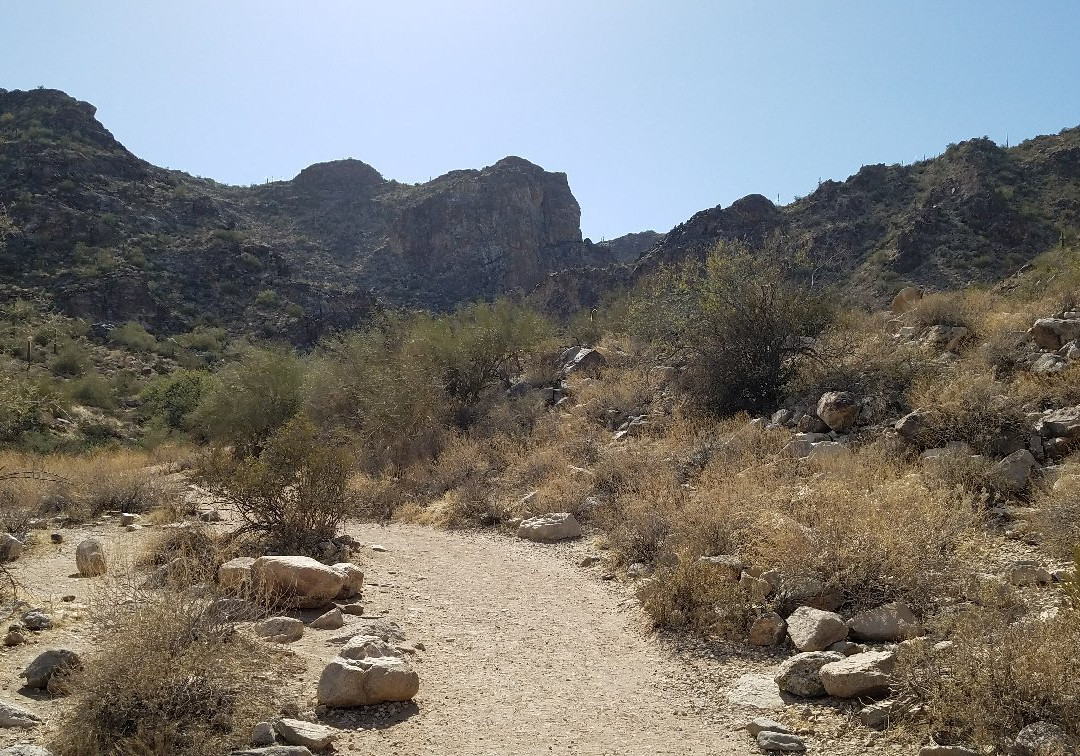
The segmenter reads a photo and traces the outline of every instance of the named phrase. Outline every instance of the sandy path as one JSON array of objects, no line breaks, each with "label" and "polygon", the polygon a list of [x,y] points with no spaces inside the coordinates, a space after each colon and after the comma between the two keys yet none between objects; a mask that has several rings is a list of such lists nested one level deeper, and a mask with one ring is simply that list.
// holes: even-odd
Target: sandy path
[{"label": "sandy path", "polygon": [[[343,736],[337,745],[340,753],[453,754],[461,756],[527,754],[747,754],[748,740],[697,713],[682,684],[686,670],[641,631],[643,618],[632,600],[598,580],[597,573],[575,567],[565,546],[540,546],[488,534],[444,532],[422,526],[354,527],[349,532],[363,542],[384,544],[387,553],[364,552],[370,585],[365,591],[366,606],[400,623],[410,642],[421,641],[427,649],[414,661],[422,680],[415,708],[403,710],[392,726],[374,727],[370,718]],[[322,639],[343,634],[311,632],[294,648],[313,662],[332,654],[332,646]],[[309,674],[322,668],[309,663]]]}]

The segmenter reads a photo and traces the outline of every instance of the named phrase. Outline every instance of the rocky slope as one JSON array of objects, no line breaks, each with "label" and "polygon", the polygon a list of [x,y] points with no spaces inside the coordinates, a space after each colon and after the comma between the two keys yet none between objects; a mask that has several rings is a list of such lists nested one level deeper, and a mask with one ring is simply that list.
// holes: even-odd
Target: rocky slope
[{"label": "rocky slope", "polygon": [[232,187],[153,166],[131,154],[96,120],[94,107],[53,89],[0,92],[0,283],[7,295],[51,302],[66,313],[100,323],[137,320],[158,332],[178,332],[206,320],[262,336],[281,336],[308,343],[327,330],[356,324],[380,303],[440,309],[533,286],[550,273],[572,267],[609,264],[616,259],[611,249],[581,240],[579,207],[562,173],[549,173],[521,158],[508,157],[483,170],[455,171],[423,184],[407,185],[384,179],[375,169],[354,159],[311,165],[292,180],[251,187]]},{"label": "rocky slope", "polygon": [[1000,281],[1064,237],[1075,238],[1080,210],[1080,127],[1037,138],[1011,148],[1000,147],[987,138],[975,139],[950,146],[941,156],[910,165],[867,165],[845,181],[825,181],[811,194],[783,207],[753,193],[728,206],[703,210],[668,232],[626,269],[609,268],[583,276],[565,273],[548,278],[533,294],[534,301],[555,310],[563,301],[589,306],[598,302],[612,285],[620,285],[659,264],[702,256],[720,241],[740,240],[762,253],[787,260],[808,280],[844,283],[846,295],[857,302],[881,305],[906,284],[932,289],[953,288],[970,282],[989,283]]}]

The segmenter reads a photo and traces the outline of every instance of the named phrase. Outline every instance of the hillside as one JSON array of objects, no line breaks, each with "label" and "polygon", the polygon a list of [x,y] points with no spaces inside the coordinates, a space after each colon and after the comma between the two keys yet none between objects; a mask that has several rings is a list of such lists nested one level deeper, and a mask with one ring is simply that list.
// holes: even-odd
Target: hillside
[{"label": "hillside", "polygon": [[580,306],[595,306],[611,286],[618,286],[661,264],[702,257],[721,240],[740,240],[761,253],[793,262],[810,279],[844,284],[843,291],[854,304],[882,305],[903,286],[912,284],[933,290],[953,289],[969,283],[994,283],[1006,277],[1062,239],[1075,239],[1080,211],[1080,127],[1004,149],[985,137],[949,146],[941,156],[909,165],[867,165],[845,181],[825,180],[812,194],[781,207],[759,194],[749,195],[727,206],[703,210],[665,234],[629,266],[613,266],[583,275],[564,273],[549,278],[533,294],[534,301],[554,311],[565,301]]},{"label": "hillside", "polygon": [[154,166],[128,152],[95,118],[95,108],[53,89],[0,92],[0,283],[6,299],[27,298],[96,323],[140,322],[156,333],[177,333],[203,322],[262,337],[279,337],[310,345],[325,331],[356,325],[380,303],[440,309],[536,285],[547,274],[573,266],[606,264],[616,259],[609,248],[581,241],[579,208],[562,173],[549,173],[521,158],[508,157],[483,170],[455,171],[423,184],[407,185],[384,179],[374,168],[354,159],[311,165],[291,180],[250,187],[233,187]]}]

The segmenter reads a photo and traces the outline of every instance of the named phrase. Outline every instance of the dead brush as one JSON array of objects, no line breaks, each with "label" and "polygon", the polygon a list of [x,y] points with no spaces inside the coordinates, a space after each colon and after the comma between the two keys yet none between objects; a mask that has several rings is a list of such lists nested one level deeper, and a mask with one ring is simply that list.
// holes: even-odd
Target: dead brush
[{"label": "dead brush", "polygon": [[289,663],[266,645],[248,640],[229,623],[207,612],[208,602],[189,590],[141,597],[111,606],[94,652],[70,682],[71,701],[50,747],[61,756],[97,756],[105,754],[148,756],[198,756],[224,752],[248,743],[252,726],[274,710],[274,692],[266,671]]},{"label": "dead brush", "polygon": [[1012,393],[1009,385],[995,379],[988,370],[979,371],[974,369],[927,378],[916,383],[909,393],[910,404],[923,412],[926,418],[926,427],[915,440],[924,448],[943,447],[952,442],[966,442],[980,454],[1001,458],[1002,447],[1013,437],[1022,437],[1026,440],[1026,419],[1022,404]]},{"label": "dead brush", "polygon": [[1037,489],[1032,502],[1035,512],[1032,523],[1039,537],[1039,544],[1055,557],[1063,558],[1072,555],[1080,539],[1080,462],[1074,460],[1062,466],[1054,481]]},{"label": "dead brush", "polygon": [[901,650],[896,676],[900,691],[914,696],[923,704],[931,730],[954,741],[1007,752],[1013,737],[1025,726],[1041,720],[1055,724],[1074,737],[1080,737],[1080,688],[1075,684],[1080,677],[1080,615],[1075,608],[1063,608],[1050,617],[1029,613],[1017,619],[1013,608],[1001,609],[978,607],[964,611],[953,625],[952,645],[944,650],[934,648],[932,644],[916,644]]},{"label": "dead brush", "polygon": [[738,583],[698,559],[696,555],[684,552],[676,556],[674,564],[661,567],[651,580],[646,581],[638,591],[638,597],[645,611],[656,626],[675,630],[688,630],[699,634],[727,638],[740,638],[744,636],[753,607],[749,595]]}]

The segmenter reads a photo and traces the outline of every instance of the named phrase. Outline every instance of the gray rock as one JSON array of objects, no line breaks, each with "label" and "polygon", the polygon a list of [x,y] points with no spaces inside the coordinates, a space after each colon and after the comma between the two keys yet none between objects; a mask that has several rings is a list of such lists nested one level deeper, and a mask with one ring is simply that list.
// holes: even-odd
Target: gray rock
[{"label": "gray rock", "polygon": [[344,620],[342,612],[339,608],[334,608],[311,622],[310,627],[314,629],[327,630],[334,630],[339,629],[344,626]]},{"label": "gray rock", "polygon": [[703,556],[698,558],[698,565],[716,576],[733,582],[739,580],[742,572],[746,565],[740,557],[733,555],[718,555],[716,556]]},{"label": "gray rock", "polygon": [[0,562],[9,562],[14,561],[19,558],[24,549],[24,544],[12,535],[7,533],[0,533]]},{"label": "gray rock", "polygon": [[119,522],[121,526],[129,526],[137,523],[142,519],[140,515],[133,513],[125,513],[120,514]]},{"label": "gray rock", "polygon": [[1051,350],[1057,350],[1070,341],[1080,338],[1080,320],[1055,318],[1037,319],[1028,332],[1037,345],[1042,349]]},{"label": "gray rock", "polygon": [[1072,437],[1080,434],[1080,406],[1076,406],[1053,411],[1042,416],[1036,424],[1036,431],[1044,438]]},{"label": "gray rock", "polygon": [[25,677],[27,687],[60,692],[60,688],[55,685],[56,679],[62,677],[65,673],[81,668],[81,659],[76,652],[65,649],[50,649],[37,656],[27,667],[20,676]]},{"label": "gray rock", "polygon": [[0,749],[0,756],[53,756],[52,752],[44,747],[28,744],[19,744]]},{"label": "gray rock", "polygon": [[298,640],[303,636],[304,628],[303,622],[295,618],[283,616],[269,618],[256,623],[253,627],[255,634],[270,641],[280,643],[289,643]]},{"label": "gray rock", "polygon": [[909,439],[916,437],[926,426],[926,418],[924,414],[918,411],[913,411],[899,420],[894,424],[894,428],[900,436]]},{"label": "gray rock", "polygon": [[284,718],[274,721],[274,728],[277,733],[287,744],[316,749],[322,749],[328,747],[335,738],[337,733],[334,729],[323,725],[295,719]]},{"label": "gray rock", "polygon": [[264,721],[256,724],[253,728],[251,740],[252,745],[256,747],[270,746],[276,744],[276,737],[274,727],[272,723]]},{"label": "gray rock", "polygon": [[806,606],[802,606],[787,617],[787,633],[799,651],[822,651],[832,644],[845,639],[848,633],[848,627],[839,615]]},{"label": "gray rock", "polygon": [[961,746],[954,746],[931,745],[920,748],[919,756],[981,756],[978,751]]},{"label": "gray rock", "polygon": [[419,676],[406,662],[396,657],[382,657],[354,660],[339,657],[332,660],[321,674],[317,690],[318,704],[334,707],[358,707],[392,701],[406,701],[412,699],[419,690]]},{"label": "gray rock", "polygon": [[747,730],[751,737],[755,737],[762,732],[772,732],[784,734],[791,734],[792,731],[784,725],[773,720],[763,717],[758,717],[753,720],[744,726],[743,729]]},{"label": "gray rock", "polygon": [[853,637],[861,640],[895,642],[922,635],[922,627],[914,613],[902,602],[893,602],[855,615],[847,623]]},{"label": "gray rock", "polygon": [[757,743],[759,747],[766,751],[774,751],[796,753],[806,752],[806,745],[804,740],[800,737],[796,735],[770,731],[762,731],[757,736]]},{"label": "gray rock", "polygon": [[104,549],[99,539],[86,539],[79,543],[76,549],[76,564],[79,574],[85,577],[91,577],[105,574],[107,570],[107,564]]},{"label": "gray rock", "polygon": [[896,653],[892,651],[871,651],[850,656],[840,660],[823,665],[817,674],[827,694],[840,698],[849,698],[881,696],[888,693],[891,676],[896,660]]},{"label": "gray rock", "polygon": [[1077,752],[1077,745],[1062,728],[1044,721],[1039,721],[1025,727],[1019,732],[1009,752],[1009,756],[1074,756]]},{"label": "gray rock", "polygon": [[1028,485],[1029,479],[1033,471],[1040,468],[1032,453],[1026,449],[1020,449],[1004,458],[998,463],[998,467],[1004,475],[1011,489],[1016,492],[1024,491]]},{"label": "gray rock", "polygon": [[342,590],[346,579],[342,573],[309,557],[299,556],[264,556],[255,560],[250,567],[253,587],[262,594],[289,607],[310,609],[329,607]]},{"label": "gray rock", "polygon": [[337,654],[342,658],[354,660],[383,657],[400,656],[396,647],[376,636],[362,635],[350,639]]},{"label": "gray rock", "polygon": [[312,752],[306,747],[302,746],[288,746],[275,745],[266,747],[232,751],[230,756],[313,756]]},{"label": "gray rock", "polygon": [[41,723],[42,720],[35,714],[29,710],[10,702],[0,701],[0,728],[15,728],[30,729]]},{"label": "gray rock", "polygon": [[34,609],[25,613],[21,620],[22,624],[28,629],[32,631],[40,631],[51,628],[53,624],[52,620],[42,609]]},{"label": "gray rock", "polygon": [[850,392],[841,391],[837,392],[827,392],[820,397],[816,409],[817,416],[832,430],[842,433],[850,429],[856,421],[860,407],[854,396]]},{"label": "gray rock", "polygon": [[773,678],[780,690],[801,697],[819,697],[827,694],[820,678],[820,670],[824,665],[847,658],[840,654],[831,652],[815,651],[796,654],[782,663]]},{"label": "gray rock", "polygon": [[581,526],[573,514],[565,512],[551,513],[523,520],[518,527],[517,534],[519,538],[537,542],[551,542],[577,538],[581,536],[582,532]]},{"label": "gray rock", "polygon": [[768,711],[782,710],[785,706],[785,702],[779,692],[777,684],[769,675],[747,674],[740,677],[726,693],[726,700],[733,705]]}]

